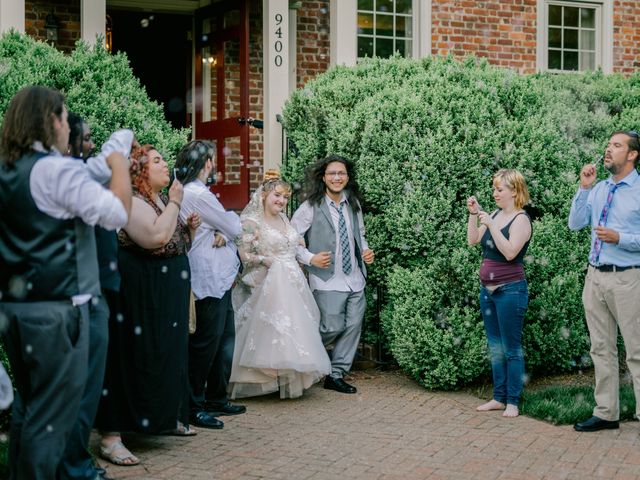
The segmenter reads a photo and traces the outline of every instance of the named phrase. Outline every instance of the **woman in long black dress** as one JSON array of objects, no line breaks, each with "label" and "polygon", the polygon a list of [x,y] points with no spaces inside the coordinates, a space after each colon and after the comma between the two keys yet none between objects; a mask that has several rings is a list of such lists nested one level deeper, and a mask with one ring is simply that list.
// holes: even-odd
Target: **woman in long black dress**
[{"label": "woman in long black dress", "polygon": [[[135,465],[140,461],[123,445],[120,432],[131,431],[154,434],[169,433],[180,435],[192,435],[196,433],[188,426],[188,389],[187,362],[190,271],[186,253],[190,245],[189,228],[178,220],[183,193],[182,185],[175,180],[170,187],[167,198],[159,192],[169,184],[169,174],[167,164],[157,150],[149,144],[132,151],[131,171],[134,194],[129,222],[118,234],[119,249],[118,264],[121,276],[120,311],[110,329],[110,340],[104,389],[96,426],[101,432],[100,456],[118,465]],[[198,219],[190,218],[189,226],[197,228]]]}]

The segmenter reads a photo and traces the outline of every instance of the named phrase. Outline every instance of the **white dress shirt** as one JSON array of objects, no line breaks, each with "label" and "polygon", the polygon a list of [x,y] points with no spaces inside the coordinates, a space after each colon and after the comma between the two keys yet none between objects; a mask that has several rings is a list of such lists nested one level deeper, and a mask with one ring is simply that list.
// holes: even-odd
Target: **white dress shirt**
[{"label": "white dress shirt", "polygon": [[[128,220],[126,211],[120,199],[90,176],[89,171],[85,163],[69,157],[64,157],[55,149],[49,152],[44,149],[41,142],[34,142],[33,150],[49,154],[36,162],[31,171],[29,181],[31,195],[38,209],[49,216],[59,219],[69,219],[78,217],[86,224],[92,226],[98,225],[111,230],[125,226]],[[73,305],[81,305],[89,301],[91,294],[81,293],[72,297]]]},{"label": "white dress shirt", "polygon": [[[202,221],[201,225],[197,230],[192,246],[188,254],[191,272],[191,284],[193,293],[197,299],[202,299],[207,297],[220,298],[230,289],[238,272],[240,263],[234,239],[241,233],[242,228],[239,216],[231,211],[226,211],[214,194],[208,189],[202,181],[197,179],[184,186],[184,195],[180,212],[180,218],[185,223],[188,216],[194,212],[198,213]],[[227,241],[226,245],[222,247],[213,247],[216,232],[221,233]]]},{"label": "white dress shirt", "polygon": [[[347,276],[342,270],[342,252],[340,248],[339,221],[339,204],[335,204],[326,194],[325,197],[334,227],[336,239],[336,251],[332,252],[332,260],[334,267],[334,275],[326,282],[310,272],[309,276],[310,290],[335,291],[347,292],[351,291],[356,292],[363,290],[366,282],[355,256],[355,243],[351,221],[351,217],[347,211],[350,207],[347,199],[343,192],[340,201],[343,205],[343,214],[345,219],[349,242],[349,251],[352,266],[351,273]],[[295,213],[291,221],[293,228],[303,237],[313,223],[314,207],[306,200]],[[361,254],[369,248],[364,236],[365,230],[361,210],[355,216],[358,226],[362,250]],[[309,265],[314,254],[301,246],[297,256],[304,264]]]},{"label": "white dress shirt", "polygon": [[[106,229],[113,230],[124,226],[128,220],[126,211],[120,199],[116,197],[114,193],[104,187],[90,176],[88,168],[84,163],[72,158],[63,156],[53,149],[48,155],[37,161],[33,167],[29,178],[31,195],[38,209],[49,216],[59,219],[81,218],[83,222],[91,226],[99,225]],[[37,151],[44,152],[41,142],[35,142],[33,148]]]},{"label": "white dress shirt", "polygon": [[122,129],[113,133],[109,139],[102,145],[101,150],[95,157],[91,157],[85,162],[90,176],[103,185],[107,185],[111,181],[112,172],[106,161],[107,157],[114,152],[120,152],[125,158],[129,158],[134,137],[134,133],[130,130],[126,129]]}]

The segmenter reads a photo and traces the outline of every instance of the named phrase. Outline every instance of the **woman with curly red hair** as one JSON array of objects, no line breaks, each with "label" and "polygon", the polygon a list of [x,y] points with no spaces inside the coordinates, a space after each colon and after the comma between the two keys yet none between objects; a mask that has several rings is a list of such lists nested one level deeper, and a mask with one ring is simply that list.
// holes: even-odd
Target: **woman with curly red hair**
[{"label": "woman with curly red hair", "polygon": [[167,433],[182,435],[194,435],[188,424],[189,390],[187,372],[188,321],[190,282],[190,272],[187,254],[191,241],[189,227],[197,228],[199,218],[189,217],[188,226],[180,222],[179,213],[183,196],[183,188],[180,182],[174,181],[168,191],[168,197],[161,193],[170,181],[167,163],[153,145],[143,145],[132,150],[130,170],[134,194],[129,222],[118,234],[118,266],[121,276],[120,310],[114,324],[110,326],[110,340],[103,395],[96,423],[102,435],[99,454],[116,465],[135,465],[140,461],[123,445],[120,432],[131,431],[156,434]]}]

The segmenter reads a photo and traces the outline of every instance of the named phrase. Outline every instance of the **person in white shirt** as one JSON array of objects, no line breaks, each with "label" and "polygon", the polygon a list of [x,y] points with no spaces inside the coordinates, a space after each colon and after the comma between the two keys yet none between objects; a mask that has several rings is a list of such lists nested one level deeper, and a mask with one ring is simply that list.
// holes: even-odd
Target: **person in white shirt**
[{"label": "person in white shirt", "polygon": [[191,287],[196,300],[196,329],[189,338],[190,422],[200,427],[218,429],[225,425],[216,416],[242,414],[247,410],[244,406],[231,404],[227,393],[234,351],[235,337],[234,311],[231,302],[231,290],[240,266],[234,239],[239,235],[242,229],[238,215],[231,211],[226,211],[220,202],[207,186],[211,181],[214,170],[215,148],[210,142],[195,140],[184,146],[178,154],[175,165],[178,180],[184,184],[184,194],[180,216],[183,221],[195,213],[199,215],[202,223],[196,232],[191,249],[188,254],[191,273]]},{"label": "person in white shirt", "polygon": [[83,163],[60,155],[67,148],[69,136],[68,115],[62,93],[45,87],[31,86],[22,89],[13,97],[5,114],[0,142],[0,314],[8,320],[5,345],[17,388],[12,417],[9,460],[11,477],[48,480],[55,478],[71,431],[77,418],[87,376],[89,311],[88,302],[100,293],[95,242],[92,226],[99,225],[113,230],[126,224],[131,206],[131,186],[127,159],[116,150],[104,159],[112,174],[108,189],[92,179]]},{"label": "person in white shirt", "polygon": [[309,273],[309,283],[321,313],[320,332],[325,346],[334,345],[331,353],[332,373],[325,378],[324,388],[350,394],[356,393],[358,389],[344,381],[343,377],[350,369],[358,346],[366,304],[364,292],[366,275],[366,265],[374,262],[374,252],[369,248],[364,236],[365,232],[357,184],[352,162],[340,156],[333,155],[316,161],[309,171],[307,199],[294,214],[291,223],[298,233],[306,238],[308,252],[302,257]]}]

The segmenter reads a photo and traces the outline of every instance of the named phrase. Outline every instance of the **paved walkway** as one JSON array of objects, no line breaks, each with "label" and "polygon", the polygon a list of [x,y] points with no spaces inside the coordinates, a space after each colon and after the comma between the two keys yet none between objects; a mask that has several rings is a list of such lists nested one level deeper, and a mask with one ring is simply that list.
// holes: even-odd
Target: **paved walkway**
[{"label": "paved walkway", "polygon": [[197,436],[189,438],[130,436],[126,442],[142,460],[141,466],[130,467],[107,466],[109,477],[131,479],[315,479],[411,480],[416,479],[640,479],[640,423],[622,423],[620,430],[594,433],[576,433],[570,426],[558,427],[528,418],[504,419],[499,412],[477,413],[473,410],[479,400],[466,394],[426,391],[399,372],[357,372],[352,381],[360,392],[356,395],[344,395],[314,386],[301,399],[280,401],[276,396],[247,399],[247,414],[225,419],[225,429],[217,431],[200,429]]}]

